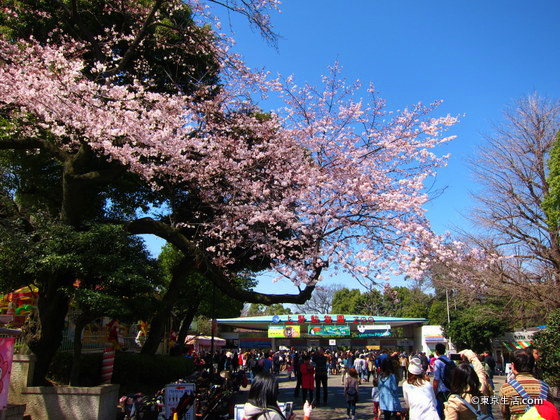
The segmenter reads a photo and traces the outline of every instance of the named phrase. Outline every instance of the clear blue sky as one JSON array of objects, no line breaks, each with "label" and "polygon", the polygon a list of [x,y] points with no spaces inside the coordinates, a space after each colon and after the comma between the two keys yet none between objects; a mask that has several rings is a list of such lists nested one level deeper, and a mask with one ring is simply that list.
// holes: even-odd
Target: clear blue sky
[{"label": "clear blue sky", "polygon": [[[341,63],[347,79],[358,79],[365,83],[373,81],[381,95],[388,101],[389,108],[396,109],[420,101],[427,103],[441,99],[445,101],[437,113],[461,115],[461,122],[451,130],[458,138],[440,152],[452,154],[447,167],[440,171],[436,186],[447,188],[443,195],[428,205],[428,216],[436,232],[442,233],[457,226],[469,228],[465,217],[473,206],[469,193],[476,188],[469,173],[467,161],[483,141],[483,135],[492,132],[492,122],[500,122],[502,110],[518,98],[533,92],[556,98],[560,97],[560,2],[556,0],[464,0],[460,1],[378,0],[285,0],[281,6],[282,13],[273,15],[272,19],[275,30],[280,36],[277,50],[268,45],[237,16],[222,16],[223,30],[233,29],[237,52],[243,55],[248,65],[254,67],[265,67],[273,73],[293,74],[298,82],[315,82],[336,59]],[[296,292],[287,282],[274,285],[274,293]],[[257,290],[271,292],[270,279],[263,278]],[[356,287],[357,283],[347,278],[331,280]],[[148,240],[153,253],[157,252],[158,241]]]}]

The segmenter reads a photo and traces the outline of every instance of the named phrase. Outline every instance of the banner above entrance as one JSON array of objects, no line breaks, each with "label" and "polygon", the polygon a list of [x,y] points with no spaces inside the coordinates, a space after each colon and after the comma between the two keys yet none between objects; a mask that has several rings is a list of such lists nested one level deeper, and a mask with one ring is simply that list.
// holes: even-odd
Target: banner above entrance
[{"label": "banner above entrance", "polygon": [[337,314],[291,314],[289,315],[276,315],[220,319],[216,320],[219,325],[225,325],[240,328],[253,330],[268,331],[269,325],[284,326],[299,326],[342,325],[348,325],[352,333],[357,332],[357,327],[368,325],[374,326],[383,325],[389,325],[393,328],[408,327],[418,327],[427,320],[423,318],[406,318]]},{"label": "banner above entrance", "polygon": [[308,335],[327,337],[333,337],[350,336],[350,327],[347,325],[322,325],[316,326],[308,325]]},{"label": "banner above entrance", "polygon": [[268,338],[297,338],[301,337],[300,326],[292,326],[274,325],[270,325],[268,329]]},{"label": "banner above entrance", "polygon": [[383,337],[391,335],[391,325],[357,325],[358,333],[358,337]]}]

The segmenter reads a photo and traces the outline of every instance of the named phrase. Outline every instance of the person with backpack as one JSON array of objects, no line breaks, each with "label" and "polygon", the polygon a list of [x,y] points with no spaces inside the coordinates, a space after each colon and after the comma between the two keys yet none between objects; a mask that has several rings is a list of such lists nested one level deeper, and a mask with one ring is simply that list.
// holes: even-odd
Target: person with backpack
[{"label": "person with backpack", "polygon": [[356,419],[355,412],[356,414],[356,405],[359,399],[359,380],[357,371],[353,368],[350,368],[347,375],[344,386],[344,393],[345,399],[347,403],[347,418],[354,420]]},{"label": "person with backpack", "polygon": [[252,383],[255,376],[258,372],[259,371],[258,366],[258,364],[256,356],[248,352],[247,357],[246,365],[249,373],[249,379]]},{"label": "person with backpack", "polygon": [[484,368],[477,355],[472,350],[463,350],[460,354],[464,360],[453,371],[450,387],[451,392],[445,405],[444,414],[446,420],[489,420],[494,419],[489,411],[490,401],[488,397],[491,394],[489,386],[488,377]]},{"label": "person with backpack", "polygon": [[535,361],[532,353],[525,350],[516,350],[513,354],[511,361],[512,370],[514,377],[503,384],[500,390],[499,395],[503,420],[515,420],[522,419],[525,413],[529,411],[533,405],[536,405],[538,410],[539,405],[535,404],[535,400],[542,401],[543,410],[545,407],[554,409],[550,402],[552,399],[548,384],[545,382],[536,378],[533,373]]},{"label": "person with backpack", "polygon": [[444,404],[447,400],[449,396],[452,375],[453,371],[456,367],[455,363],[448,359],[445,355],[445,345],[441,343],[437,343],[435,349],[437,358],[434,364],[434,379],[432,383],[433,389],[436,396],[437,404],[437,409],[440,419],[444,420]]}]

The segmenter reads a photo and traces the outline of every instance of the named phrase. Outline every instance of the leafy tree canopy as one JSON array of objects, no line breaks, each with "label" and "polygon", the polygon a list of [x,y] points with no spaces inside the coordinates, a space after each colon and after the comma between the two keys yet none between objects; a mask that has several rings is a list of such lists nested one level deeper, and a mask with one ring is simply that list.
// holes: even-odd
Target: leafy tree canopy
[{"label": "leafy tree canopy", "polygon": [[497,315],[503,310],[503,307],[492,303],[481,303],[458,309],[451,312],[451,320],[450,324],[444,323],[444,335],[452,340],[458,350],[469,348],[476,352],[481,352],[491,348],[491,340],[502,335],[511,329],[511,326],[507,319]]},{"label": "leafy tree canopy", "polygon": [[533,338],[533,342],[539,353],[539,365],[547,382],[552,386],[560,386],[560,310],[556,310],[548,317],[545,329],[536,333]]},{"label": "leafy tree canopy", "polygon": [[281,304],[275,304],[266,306],[259,304],[254,304],[254,303],[249,306],[249,308],[247,312],[247,316],[254,316],[277,315],[288,315],[292,314],[292,310],[288,307],[285,307]]}]

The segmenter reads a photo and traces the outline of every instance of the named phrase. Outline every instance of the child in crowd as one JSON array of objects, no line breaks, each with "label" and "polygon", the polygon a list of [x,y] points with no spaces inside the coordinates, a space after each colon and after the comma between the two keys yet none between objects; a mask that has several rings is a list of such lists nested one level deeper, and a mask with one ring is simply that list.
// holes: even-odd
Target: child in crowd
[{"label": "child in crowd", "polygon": [[374,420],[379,420],[381,419],[381,415],[379,405],[379,396],[378,383],[378,379],[374,377],[372,381],[372,389],[373,411],[373,415]]}]

